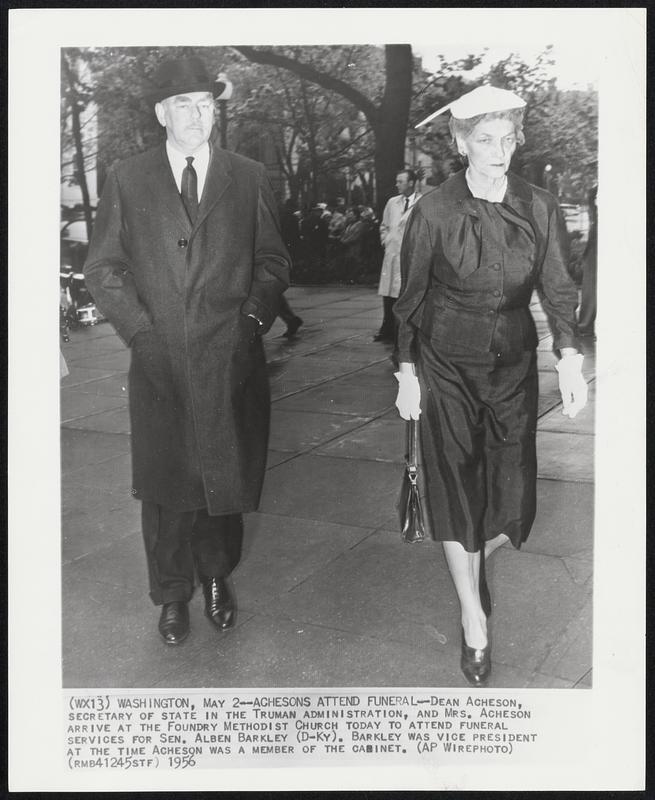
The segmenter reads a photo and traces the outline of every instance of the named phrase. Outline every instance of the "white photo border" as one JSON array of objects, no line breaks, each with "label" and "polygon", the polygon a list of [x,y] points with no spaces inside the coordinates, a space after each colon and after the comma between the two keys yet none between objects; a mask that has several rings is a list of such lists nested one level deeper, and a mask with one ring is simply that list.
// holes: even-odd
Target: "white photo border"
[{"label": "white photo border", "polygon": [[[12,791],[58,790],[229,789],[500,789],[623,790],[643,788],[645,756],[645,359],[646,11],[638,8],[476,9],[25,9],[9,11],[9,434],[9,635],[10,787]],[[562,769],[548,760],[515,768],[469,769],[467,779],[433,769],[350,769],[318,768],[221,770],[220,784],[213,769],[187,773],[70,773],[63,763],[60,592],[59,388],[58,324],[54,303],[59,233],[59,68],[61,47],[88,46],[373,43],[393,42],[466,44],[469,52],[491,44],[511,46],[519,40],[537,45],[560,41],[598,63],[600,99],[599,264],[594,592],[594,673],[589,705],[581,716],[563,711],[551,724],[574,727],[577,741],[586,743],[576,765]],[[532,690],[534,697],[582,711],[567,690]]]}]

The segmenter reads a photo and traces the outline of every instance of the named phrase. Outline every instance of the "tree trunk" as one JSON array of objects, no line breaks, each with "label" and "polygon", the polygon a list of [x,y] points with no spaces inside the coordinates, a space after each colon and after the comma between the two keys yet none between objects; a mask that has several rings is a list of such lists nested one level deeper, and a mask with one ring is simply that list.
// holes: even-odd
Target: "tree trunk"
[{"label": "tree trunk", "polygon": [[381,214],[388,199],[395,194],[395,180],[397,172],[405,167],[405,143],[410,110],[412,81],[412,51],[410,45],[385,45],[386,84],[376,123],[373,127],[375,135],[375,163],[377,194],[377,212]]},{"label": "tree trunk", "polygon": [[88,240],[90,241],[93,223],[92,211],[86,178],[85,163],[80,117],[80,102],[76,88],[76,78],[67,59],[64,55],[62,59],[69,87],[69,91],[73,137],[75,148],[74,160],[75,164],[75,176],[82,194],[83,206]]},{"label": "tree trunk", "polygon": [[411,100],[413,65],[411,44],[385,45],[385,88],[381,104],[377,106],[359,90],[344,81],[297,60],[270,50],[260,50],[246,45],[234,48],[253,62],[285,68],[301,77],[331,91],[335,91],[354,104],[366,117],[373,130],[375,138],[375,161],[377,196],[377,210],[380,214],[387,200],[395,193],[394,187],[396,172],[405,166],[404,151]]},{"label": "tree trunk", "polygon": [[306,82],[302,77],[300,81],[301,87],[303,107],[307,121],[307,144],[310,160],[312,205],[318,203],[320,199],[318,195],[318,178],[319,162],[317,152],[315,130],[315,117],[313,111],[313,105],[310,109],[309,99],[307,95]]}]

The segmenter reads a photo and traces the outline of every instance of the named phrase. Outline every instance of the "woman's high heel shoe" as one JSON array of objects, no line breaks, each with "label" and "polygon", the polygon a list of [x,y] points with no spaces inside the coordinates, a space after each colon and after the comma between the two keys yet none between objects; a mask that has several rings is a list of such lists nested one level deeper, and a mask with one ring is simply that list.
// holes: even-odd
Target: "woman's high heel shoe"
[{"label": "woman's high heel shoe", "polygon": [[483,687],[491,674],[491,648],[489,642],[485,648],[480,649],[472,648],[467,645],[465,640],[464,629],[462,629],[461,662],[460,660],[461,669],[466,678],[471,685],[477,687]]}]

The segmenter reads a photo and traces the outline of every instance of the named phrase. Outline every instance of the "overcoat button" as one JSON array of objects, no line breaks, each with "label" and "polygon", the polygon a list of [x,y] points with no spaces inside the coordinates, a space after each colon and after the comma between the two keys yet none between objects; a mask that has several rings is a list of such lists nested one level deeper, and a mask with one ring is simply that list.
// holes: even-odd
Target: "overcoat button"
[{"label": "overcoat button", "polygon": [[489,309],[488,313],[490,316],[495,314],[494,310]]},{"label": "overcoat button", "polygon": [[494,270],[500,270],[500,264],[498,263],[494,263],[492,266]]},{"label": "overcoat button", "polygon": [[494,290],[493,294],[495,297],[499,297],[501,293],[499,290]]},{"label": "overcoat button", "polygon": [[180,238],[177,243],[178,247],[182,248],[186,248],[188,244],[188,240],[184,238]]}]

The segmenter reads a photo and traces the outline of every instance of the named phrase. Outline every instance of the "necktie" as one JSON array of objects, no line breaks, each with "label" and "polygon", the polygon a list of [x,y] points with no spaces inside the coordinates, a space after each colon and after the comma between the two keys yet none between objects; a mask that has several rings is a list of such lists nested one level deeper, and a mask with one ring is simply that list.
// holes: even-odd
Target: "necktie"
[{"label": "necktie", "polygon": [[405,197],[405,203],[403,211],[403,213],[407,211],[409,206],[409,197]]},{"label": "necktie", "polygon": [[195,222],[198,208],[197,174],[193,166],[194,157],[186,157],[187,165],[182,172],[181,189],[181,196],[191,223]]}]

